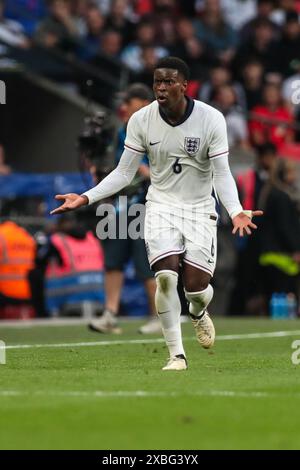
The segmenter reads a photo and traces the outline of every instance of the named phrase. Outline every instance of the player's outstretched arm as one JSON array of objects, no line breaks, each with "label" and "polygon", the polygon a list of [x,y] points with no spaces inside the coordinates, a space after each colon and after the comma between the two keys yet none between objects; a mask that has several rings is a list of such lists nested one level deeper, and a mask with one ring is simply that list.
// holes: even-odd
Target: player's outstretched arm
[{"label": "player's outstretched arm", "polygon": [[256,230],[257,226],[252,222],[252,217],[261,216],[263,215],[263,211],[259,210],[254,210],[256,211],[244,211],[232,218],[233,227],[232,233],[235,234],[238,232],[240,236],[244,236],[244,234],[248,235],[252,234],[251,229]]},{"label": "player's outstretched arm", "polygon": [[131,183],[139,167],[142,155],[135,152],[125,149],[122,155],[118,165],[113,171],[96,186],[87,191],[81,195],[73,193],[62,195],[57,195],[55,199],[65,201],[61,206],[51,212],[51,214],[59,214],[76,209],[85,205],[92,204],[115,194]]},{"label": "player's outstretched arm", "polygon": [[69,193],[67,194],[61,195],[57,195],[56,194],[55,199],[59,201],[64,201],[61,206],[51,211],[51,215],[59,214],[80,208],[81,207],[88,204],[89,200],[88,200],[87,196],[75,194],[76,193]]}]

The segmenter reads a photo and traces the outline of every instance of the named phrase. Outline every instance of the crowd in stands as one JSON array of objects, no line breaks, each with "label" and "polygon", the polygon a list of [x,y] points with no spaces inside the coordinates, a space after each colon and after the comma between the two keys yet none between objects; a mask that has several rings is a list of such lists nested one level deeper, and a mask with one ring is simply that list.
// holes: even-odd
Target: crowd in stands
[{"label": "crowd in stands", "polygon": [[[169,55],[178,56],[186,61],[192,73],[188,86],[188,94],[220,109],[226,118],[230,148],[254,154],[258,158],[255,168],[239,179],[239,188],[245,209],[264,208],[268,216],[262,221],[259,235],[239,246],[235,277],[238,282],[232,296],[233,302],[228,308],[229,313],[267,313],[271,295],[280,285],[297,296],[298,289],[295,281],[299,276],[299,267],[292,273],[293,263],[300,264],[300,246],[299,203],[296,170],[277,156],[300,158],[300,0],[62,0],[0,0],[0,71],[2,54],[6,45],[27,54],[37,48],[50,55],[54,52],[67,59],[75,60],[92,70],[107,71],[112,64],[127,71],[128,83],[140,82],[151,87],[155,65],[160,58]],[[258,266],[265,295],[264,305],[254,307],[248,301],[260,294],[256,277]],[[12,169],[5,163],[4,150],[0,145],[0,174],[8,174]],[[289,254],[289,260],[272,257],[272,252]],[[98,96],[101,103],[104,96],[105,92]],[[70,81],[70,73],[64,80]]]},{"label": "crowd in stands", "polygon": [[39,46],[49,51],[54,50],[101,70],[108,68],[105,59],[113,60],[128,70],[130,81],[152,85],[152,73],[158,58],[169,55],[178,56],[185,60],[191,69],[191,78],[188,91],[193,97],[201,99],[221,109],[227,118],[230,145],[244,148],[270,141],[279,148],[283,145],[299,140],[300,113],[299,108],[300,35],[300,0],[193,0],[189,1],[167,0],[15,0],[0,0],[0,42],[27,50]]}]

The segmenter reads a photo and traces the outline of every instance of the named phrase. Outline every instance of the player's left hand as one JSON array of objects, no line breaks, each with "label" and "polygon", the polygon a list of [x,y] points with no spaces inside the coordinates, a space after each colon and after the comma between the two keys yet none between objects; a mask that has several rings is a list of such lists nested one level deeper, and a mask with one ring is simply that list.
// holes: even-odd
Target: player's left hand
[{"label": "player's left hand", "polygon": [[263,211],[259,210],[254,210],[256,211],[247,211],[239,213],[239,214],[232,219],[233,225],[234,227],[231,233],[236,234],[238,230],[239,231],[239,235],[243,238],[244,234],[250,235],[252,233],[251,229],[257,230],[257,226],[252,222],[252,217],[258,216],[262,216],[263,215]]}]

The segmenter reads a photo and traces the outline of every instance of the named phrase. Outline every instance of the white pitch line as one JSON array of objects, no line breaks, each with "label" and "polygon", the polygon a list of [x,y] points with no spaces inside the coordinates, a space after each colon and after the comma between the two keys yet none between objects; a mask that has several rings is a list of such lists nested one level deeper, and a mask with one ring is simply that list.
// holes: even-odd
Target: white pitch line
[{"label": "white pitch line", "polygon": [[280,398],[300,398],[300,394],[298,393],[283,394],[264,392],[238,392],[230,390],[206,390],[190,392],[185,393],[172,391],[166,392],[137,390],[129,391],[104,391],[100,390],[92,391],[30,391],[0,390],[0,397],[22,397],[26,396],[57,397],[82,398],[150,398],[195,397],[217,397],[240,398],[269,398],[273,397]]},{"label": "white pitch line", "polygon": [[[129,344],[148,344],[163,343],[165,342],[163,338],[154,338],[150,339],[130,340],[111,340],[92,342],[64,343],[36,344],[28,344],[6,345],[5,350],[14,349],[23,349],[46,348],[74,348],[79,347],[102,346],[120,345]],[[300,336],[300,330],[293,330],[289,331],[280,331],[256,333],[225,335],[217,336],[217,341],[232,340],[255,339],[284,337],[295,336]],[[185,337],[185,340],[195,340],[195,336],[191,337]],[[0,349],[3,349],[4,347],[0,345]]]}]

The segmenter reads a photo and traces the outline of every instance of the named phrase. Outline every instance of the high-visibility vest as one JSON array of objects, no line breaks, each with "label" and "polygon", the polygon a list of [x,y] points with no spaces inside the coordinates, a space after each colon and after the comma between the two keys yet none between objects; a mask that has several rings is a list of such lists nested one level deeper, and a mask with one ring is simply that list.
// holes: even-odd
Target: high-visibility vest
[{"label": "high-visibility vest", "polygon": [[237,185],[239,190],[241,194],[241,202],[244,210],[255,210],[254,203],[255,205],[255,170],[251,169],[242,174],[238,175],[237,180]]},{"label": "high-visibility vest", "polygon": [[62,233],[58,233],[51,236],[51,242],[56,248],[60,255],[62,261],[61,265],[56,259],[51,260],[46,270],[46,306],[48,310],[58,309],[67,304],[73,304],[80,303],[84,301],[98,301],[103,302],[104,298],[103,282],[104,276],[104,258],[102,249],[100,244],[92,232],[88,232],[83,240]]},{"label": "high-visibility vest", "polygon": [[28,279],[28,273],[34,266],[36,251],[36,243],[33,237],[24,229],[13,222],[8,221],[0,224],[0,293],[8,297],[19,299],[30,300],[31,296],[31,291]]}]

